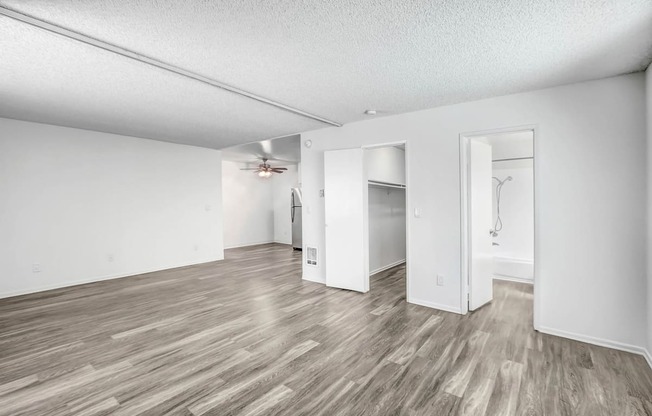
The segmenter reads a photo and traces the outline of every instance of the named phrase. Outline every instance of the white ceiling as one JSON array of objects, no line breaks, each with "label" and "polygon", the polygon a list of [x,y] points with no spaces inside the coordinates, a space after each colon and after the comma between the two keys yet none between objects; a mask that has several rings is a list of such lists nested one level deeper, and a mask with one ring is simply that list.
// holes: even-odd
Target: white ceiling
[{"label": "white ceiling", "polygon": [[[0,0],[1,5],[140,53],[343,124],[365,118],[364,109],[380,109],[379,116],[643,70],[652,60],[652,3],[648,0],[534,0],[356,1],[269,1],[247,0],[204,2],[152,1]],[[0,116],[38,121],[217,148],[315,129],[326,125],[215,88],[0,16],[0,95]]]},{"label": "white ceiling", "polygon": [[301,161],[300,135],[293,135],[286,137],[245,144],[222,149],[222,159],[231,161],[251,164],[256,166],[261,162],[262,158],[267,158],[273,166],[283,166],[296,164]]}]

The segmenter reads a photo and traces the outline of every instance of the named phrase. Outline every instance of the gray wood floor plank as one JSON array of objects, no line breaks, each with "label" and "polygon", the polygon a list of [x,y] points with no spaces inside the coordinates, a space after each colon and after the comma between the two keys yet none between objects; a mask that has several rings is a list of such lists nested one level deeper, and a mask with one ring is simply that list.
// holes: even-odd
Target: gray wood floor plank
[{"label": "gray wood floor plank", "polygon": [[284,245],[270,244],[227,251],[225,260],[0,300],[0,415],[236,415],[308,415],[312,416],[401,415],[652,415],[652,372],[642,357],[543,334],[532,331],[532,286],[517,283],[494,282],[495,301],[466,317],[405,303],[405,266],[399,266],[373,276],[369,294],[344,291],[301,280],[301,254]]}]

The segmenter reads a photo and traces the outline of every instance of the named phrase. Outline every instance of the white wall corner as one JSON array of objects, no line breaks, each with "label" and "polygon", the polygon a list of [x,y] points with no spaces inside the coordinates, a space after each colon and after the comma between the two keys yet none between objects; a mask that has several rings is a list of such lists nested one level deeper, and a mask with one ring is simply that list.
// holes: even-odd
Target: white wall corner
[{"label": "white wall corner", "polygon": [[540,326],[538,331],[545,334],[569,339],[594,345],[614,349],[639,355],[642,355],[645,359],[650,367],[652,368],[652,356],[646,348],[611,340],[565,331],[543,326]]},{"label": "white wall corner", "polygon": [[303,280],[316,283],[325,284],[325,279],[320,276],[311,276],[304,273],[302,275],[302,280]]},{"label": "white wall corner", "polygon": [[642,354],[646,360],[648,364],[648,365],[652,370],[652,355],[649,350],[644,348]]}]

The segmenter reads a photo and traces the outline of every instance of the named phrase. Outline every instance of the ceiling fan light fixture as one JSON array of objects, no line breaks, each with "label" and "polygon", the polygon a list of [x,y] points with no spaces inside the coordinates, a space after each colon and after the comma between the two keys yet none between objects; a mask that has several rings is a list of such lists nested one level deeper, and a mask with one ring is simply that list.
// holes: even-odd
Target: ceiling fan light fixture
[{"label": "ceiling fan light fixture", "polygon": [[272,166],[266,162],[269,160],[266,158],[262,158],[263,163],[259,164],[257,168],[252,168],[248,167],[239,169],[244,170],[253,171],[254,174],[261,178],[269,178],[275,173],[279,173],[277,174],[283,173],[289,169],[285,167],[276,166]]}]

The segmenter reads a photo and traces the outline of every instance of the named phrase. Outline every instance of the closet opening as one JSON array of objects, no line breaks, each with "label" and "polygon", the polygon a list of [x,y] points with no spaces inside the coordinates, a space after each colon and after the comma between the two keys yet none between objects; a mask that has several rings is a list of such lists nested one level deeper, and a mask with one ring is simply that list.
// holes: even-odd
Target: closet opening
[{"label": "closet opening", "polygon": [[[405,143],[389,145],[364,149],[364,156],[367,175],[368,199],[367,215],[368,219],[368,266],[370,283],[369,288],[372,293],[376,291],[387,291],[391,288],[401,287],[406,288],[407,221],[406,214],[407,193]],[[394,292],[405,299],[406,289]]]}]

